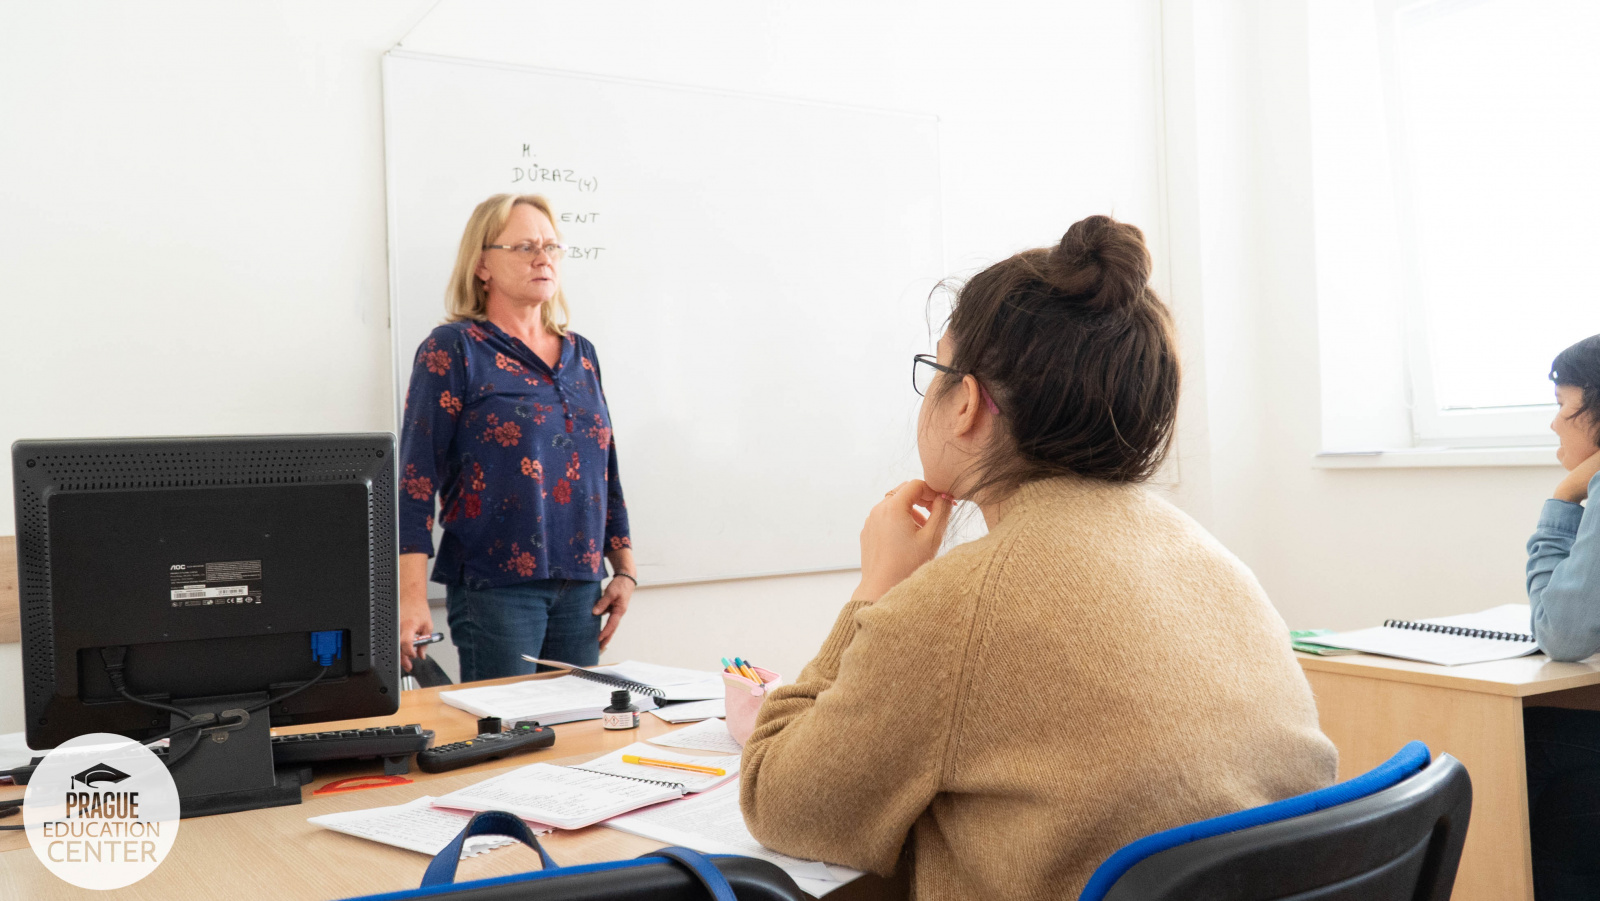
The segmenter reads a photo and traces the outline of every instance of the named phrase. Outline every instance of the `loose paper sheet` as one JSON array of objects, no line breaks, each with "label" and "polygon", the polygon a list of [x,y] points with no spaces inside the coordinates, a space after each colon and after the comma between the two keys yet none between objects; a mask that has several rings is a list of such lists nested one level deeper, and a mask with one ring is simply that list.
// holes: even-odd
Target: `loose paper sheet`
[{"label": "loose paper sheet", "polygon": [[726,715],[724,698],[718,698],[710,700],[672,704],[649,712],[655,716],[669,723],[677,723],[692,722],[714,717],[722,717]]},{"label": "loose paper sheet", "polygon": [[617,817],[605,822],[604,826],[655,840],[692,848],[703,853],[739,854],[768,860],[786,871],[808,893],[818,898],[863,874],[858,870],[794,858],[767,849],[753,838],[745,824],[739,805],[739,786],[735,783],[713,791]]},{"label": "loose paper sheet", "polygon": [[708,719],[648,740],[652,743],[664,746],[703,750],[729,754],[742,754],[742,748],[731,736],[724,721],[720,719]]},{"label": "loose paper sheet", "polygon": [[[331,830],[433,856],[439,853],[464,829],[473,814],[460,811],[432,807],[435,797],[424,796],[406,804],[310,817],[308,821]],[[493,835],[470,837],[463,845],[462,860],[495,848],[517,843],[515,839]],[[548,828],[532,828],[535,833],[549,832]]]}]

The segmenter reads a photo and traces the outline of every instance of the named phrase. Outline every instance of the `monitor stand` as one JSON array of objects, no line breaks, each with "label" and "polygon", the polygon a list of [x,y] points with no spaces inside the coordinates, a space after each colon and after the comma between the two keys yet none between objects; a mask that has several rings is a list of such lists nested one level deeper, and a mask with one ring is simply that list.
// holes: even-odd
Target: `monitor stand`
[{"label": "monitor stand", "polygon": [[[228,726],[237,717],[224,715],[226,711],[239,711],[266,701],[269,696],[265,692],[173,701],[175,705],[199,714],[212,713],[222,725],[202,729],[196,745],[188,751],[189,743],[197,741],[192,731],[173,736],[168,753],[183,754],[170,768],[180,796],[181,817],[190,818],[261,808],[301,804],[301,783],[293,771],[276,772],[270,741],[270,707],[248,715],[247,723]],[[188,722],[174,714],[171,729]]]}]

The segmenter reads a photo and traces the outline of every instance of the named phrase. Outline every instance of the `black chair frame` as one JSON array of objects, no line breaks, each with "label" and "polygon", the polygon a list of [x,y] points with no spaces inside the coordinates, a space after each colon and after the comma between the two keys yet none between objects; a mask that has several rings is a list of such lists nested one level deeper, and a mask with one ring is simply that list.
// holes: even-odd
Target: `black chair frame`
[{"label": "black chair frame", "polygon": [[1470,817],[1472,796],[1470,778],[1458,759],[1442,753],[1422,771],[1394,786],[1352,802],[1292,818],[1198,840],[1153,854],[1129,869],[1106,894],[1104,901],[1449,901]]}]

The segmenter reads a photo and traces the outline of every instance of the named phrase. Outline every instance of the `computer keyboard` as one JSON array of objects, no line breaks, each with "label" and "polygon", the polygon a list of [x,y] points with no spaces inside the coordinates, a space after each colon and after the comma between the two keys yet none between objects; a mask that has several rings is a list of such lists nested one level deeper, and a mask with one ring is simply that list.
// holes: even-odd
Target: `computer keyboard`
[{"label": "computer keyboard", "polygon": [[275,766],[281,767],[305,766],[310,764],[336,760],[382,758],[386,775],[402,775],[410,771],[410,756],[431,746],[435,734],[415,723],[409,725],[272,736],[271,741]]}]

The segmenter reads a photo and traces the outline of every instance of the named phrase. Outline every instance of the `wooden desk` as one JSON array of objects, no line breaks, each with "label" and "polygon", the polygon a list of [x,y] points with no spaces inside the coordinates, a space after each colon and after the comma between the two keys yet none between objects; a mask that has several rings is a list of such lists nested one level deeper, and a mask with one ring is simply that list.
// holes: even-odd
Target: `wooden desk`
[{"label": "wooden desk", "polygon": [[1533,901],[1522,711],[1527,706],[1550,706],[1600,709],[1600,663],[1555,663],[1542,655],[1457,667],[1445,667],[1362,654],[1332,657],[1296,654],[1316,696],[1321,727],[1339,749],[1339,779],[1354,777],[1386,760],[1408,740],[1423,740],[1434,754],[1448,752],[1463,762],[1471,776],[1473,793],[1472,817],[1453,896],[1454,901]]},{"label": "wooden desk", "polygon": [[[171,856],[150,876],[123,890],[103,893],[77,889],[57,879],[37,860],[22,832],[0,832],[0,899],[80,899],[85,897],[169,901],[175,898],[249,898],[270,896],[275,901],[320,901],[417,887],[430,858],[421,854],[329,831],[307,822],[310,816],[405,803],[423,795],[438,795],[478,782],[501,770],[534,762],[576,763],[677,728],[645,714],[638,730],[606,732],[597,720],[557,725],[557,742],[549,749],[445,774],[426,774],[412,767],[413,784],[313,798],[313,789],[338,778],[382,771],[380,766],[348,764],[338,772],[324,773],[303,791],[302,805],[184,820]],[[405,692],[397,716],[274,731],[284,733],[414,722],[435,731],[437,745],[462,740],[476,734],[476,717],[440,702],[438,694],[449,687]],[[553,833],[540,838],[557,862],[568,865],[636,857],[663,844],[595,825],[582,830]],[[538,856],[519,844],[460,862],[458,882],[539,869]],[[891,883],[868,875],[828,895],[829,901],[879,897]],[[21,796],[21,787],[0,786],[0,799]]]}]

